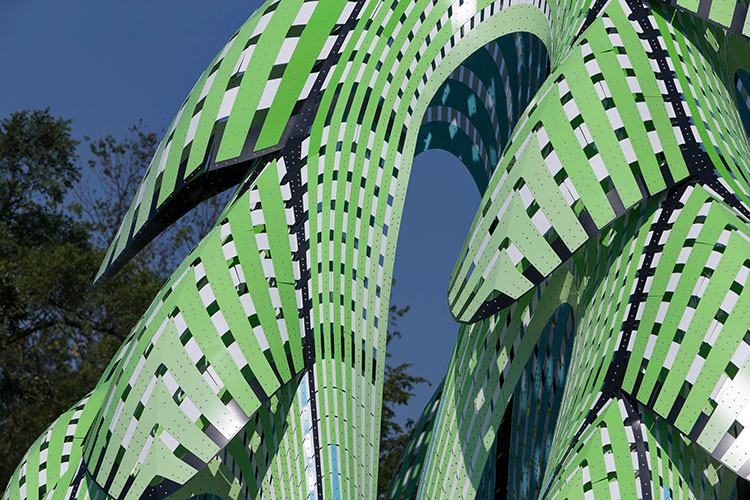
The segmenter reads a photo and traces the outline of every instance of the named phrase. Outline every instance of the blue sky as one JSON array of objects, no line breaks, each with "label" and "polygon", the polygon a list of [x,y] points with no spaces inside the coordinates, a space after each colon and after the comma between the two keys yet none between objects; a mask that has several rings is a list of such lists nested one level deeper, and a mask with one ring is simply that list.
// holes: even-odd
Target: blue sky
[{"label": "blue sky", "polygon": [[[51,107],[53,114],[71,119],[75,136],[101,137],[109,133],[121,138],[140,118],[150,130],[165,130],[200,74],[233,33],[262,2],[233,1],[209,2],[164,0],[154,1],[105,2],[86,0],[59,3],[45,0],[33,2],[3,2],[0,8],[0,118],[15,110]],[[479,203],[479,196],[467,171],[456,159],[444,152],[432,151],[420,155],[414,163],[400,234],[394,276],[398,282],[392,294],[392,303],[412,306],[399,325],[403,338],[392,347],[392,363],[413,362],[412,373],[438,383],[446,371],[458,328],[448,312],[446,295],[449,275]],[[399,412],[400,419],[417,418],[434,389],[422,386],[412,404]]]}]

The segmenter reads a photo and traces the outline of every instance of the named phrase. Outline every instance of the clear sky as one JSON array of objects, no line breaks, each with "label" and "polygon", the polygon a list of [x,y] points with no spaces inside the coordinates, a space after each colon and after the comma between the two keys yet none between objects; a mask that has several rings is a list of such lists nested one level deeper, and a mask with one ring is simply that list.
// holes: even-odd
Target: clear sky
[{"label": "clear sky", "polygon": [[[96,138],[109,133],[120,137],[141,118],[150,130],[165,130],[202,71],[235,31],[262,2],[173,0],[114,2],[79,0],[67,2],[41,0],[32,2],[0,1],[0,118],[15,110],[51,107],[53,114],[72,119],[74,134],[79,138],[86,135]],[[392,345],[392,363],[413,362],[412,374],[424,376],[437,385],[446,371],[458,328],[448,312],[446,295],[449,276],[478,205],[480,197],[467,171],[454,157],[438,150],[419,155],[413,169],[401,228],[394,276],[398,282],[392,295],[392,303],[412,306],[399,325],[404,338]],[[416,419],[434,390],[423,385],[413,403],[399,413],[400,419]]]}]

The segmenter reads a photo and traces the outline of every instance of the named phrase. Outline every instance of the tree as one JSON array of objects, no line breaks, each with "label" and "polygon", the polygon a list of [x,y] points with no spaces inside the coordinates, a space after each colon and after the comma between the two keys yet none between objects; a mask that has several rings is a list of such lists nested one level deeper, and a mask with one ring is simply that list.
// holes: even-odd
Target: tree
[{"label": "tree", "polygon": [[[409,418],[403,428],[396,419],[397,406],[406,405],[415,394],[414,390],[417,385],[424,383],[431,385],[429,381],[423,377],[410,374],[408,370],[414,363],[403,363],[395,367],[386,361],[383,391],[383,399],[381,417],[380,453],[378,475],[378,499],[385,499],[390,488],[393,476],[397,469],[410,439],[414,426],[414,421]],[[406,314],[410,309],[408,305],[402,308],[392,304],[389,309],[389,326],[387,336],[387,346],[390,347],[393,340],[402,337],[401,331],[397,330],[398,320]],[[390,358],[391,354],[387,348],[386,359]]]},{"label": "tree", "polygon": [[30,291],[22,286],[25,268],[22,261],[15,267],[14,262],[25,254],[27,249],[32,252],[48,243],[74,244],[85,240],[83,228],[68,221],[53,208],[61,202],[65,192],[78,180],[79,175],[75,166],[77,142],[69,136],[69,121],[52,118],[48,110],[14,113],[0,123],[0,242],[2,261],[0,265],[0,295],[5,303],[0,315],[1,338],[0,349],[11,342],[41,329],[50,322],[50,318],[34,314],[26,306]]}]

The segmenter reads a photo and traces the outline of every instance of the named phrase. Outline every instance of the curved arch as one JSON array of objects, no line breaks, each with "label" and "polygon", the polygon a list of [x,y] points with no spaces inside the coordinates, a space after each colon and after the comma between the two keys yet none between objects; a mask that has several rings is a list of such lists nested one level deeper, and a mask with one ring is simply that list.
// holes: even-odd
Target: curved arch
[{"label": "curved arch", "polygon": [[421,141],[426,147],[420,153],[430,149],[440,149],[450,153],[461,161],[468,171],[480,193],[484,192],[488,183],[487,168],[488,164],[485,144],[480,140],[478,145],[467,132],[456,124],[465,124],[466,120],[459,114],[456,118],[449,115],[450,121],[433,121],[424,125],[421,130],[422,137]]},{"label": "curved arch", "polygon": [[416,155],[428,149],[442,149],[451,153],[462,161],[472,176],[481,194],[483,194],[501,152],[509,141],[510,135],[523,111],[544,81],[549,63],[546,49],[539,38],[530,33],[521,32],[505,35],[485,45],[473,53],[455,69],[437,90],[428,107],[418,134]]}]

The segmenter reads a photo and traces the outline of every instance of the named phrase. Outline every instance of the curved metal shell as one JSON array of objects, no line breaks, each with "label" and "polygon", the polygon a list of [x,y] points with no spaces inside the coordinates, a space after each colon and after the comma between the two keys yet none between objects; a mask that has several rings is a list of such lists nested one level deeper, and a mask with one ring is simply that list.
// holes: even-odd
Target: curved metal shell
[{"label": "curved metal shell", "polygon": [[[750,168],[745,161],[747,143],[729,138],[747,136],[740,118],[747,120],[747,104],[742,96],[744,72],[740,69],[746,62],[746,39],[728,39],[738,52],[727,65],[728,75],[736,75],[738,94],[707,82],[703,85],[715,95],[725,94],[728,103],[735,99],[740,117],[715,111],[707,113],[682,96],[693,91],[690,79],[678,79],[684,69],[672,70],[679,53],[670,59],[651,24],[642,21],[637,30],[629,26],[630,21],[613,16],[607,26],[595,22],[581,35],[580,44],[553,72],[521,118],[489,182],[473,224],[452,275],[448,294],[452,315],[461,322],[474,322],[488,317],[511,304],[541,282],[591,238],[644,199],[651,197],[689,178],[700,178],[747,216],[750,203],[744,181]],[[703,32],[706,42],[704,52],[718,58],[716,38],[709,28]],[[618,33],[618,38],[610,39],[608,30]]]},{"label": "curved metal shell", "polygon": [[344,25],[355,20],[350,18],[356,3],[339,0],[328,2],[303,2],[299,0],[269,0],[246,21],[203,72],[165,133],[94,281],[94,285],[115,272],[152,239],[181,216],[205,199],[238,184],[247,171],[251,160],[281,149],[293,132],[302,132],[307,128],[300,120],[302,109],[315,105],[315,99],[332,64],[331,52],[337,42],[343,42]]},{"label": "curved metal shell", "polygon": [[750,38],[750,17],[748,14],[748,9],[747,2],[740,0],[669,0],[669,4],[679,9],[689,13],[705,21],[709,22],[722,28],[731,33]]}]

